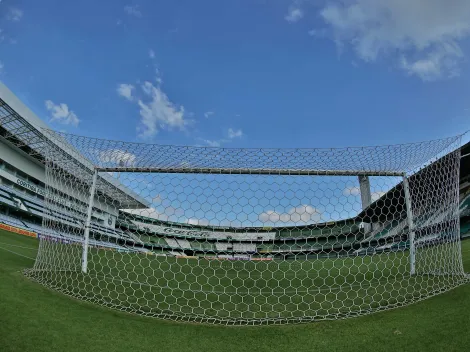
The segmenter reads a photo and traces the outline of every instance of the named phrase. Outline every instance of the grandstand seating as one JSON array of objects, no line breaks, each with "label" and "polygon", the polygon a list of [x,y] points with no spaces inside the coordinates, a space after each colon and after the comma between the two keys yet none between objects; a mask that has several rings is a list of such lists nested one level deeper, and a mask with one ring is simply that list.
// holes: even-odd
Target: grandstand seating
[{"label": "grandstand seating", "polygon": [[25,223],[19,219],[15,217],[10,216],[2,213],[0,213],[0,222],[10,225],[19,227],[24,228],[26,227]]},{"label": "grandstand seating", "polygon": [[231,243],[227,242],[216,242],[215,244],[216,250],[221,251],[228,251],[228,250],[233,248]]},{"label": "grandstand seating", "polygon": [[184,239],[176,239],[177,242],[180,247],[183,248],[188,249],[186,248],[191,248],[190,242],[188,240]]},{"label": "grandstand seating", "polygon": [[11,193],[12,194],[16,195],[24,199],[26,199],[36,203],[42,207],[44,203],[44,202],[41,198],[33,196],[30,195],[25,192],[20,191],[14,187],[9,186],[5,184],[0,184],[0,188],[5,194],[6,192],[10,198]]},{"label": "grandstand seating", "polygon": [[[406,248],[407,242],[400,238],[408,226],[405,218],[391,220],[375,225],[373,230],[364,235],[359,219],[353,219],[301,227],[259,228],[241,229],[190,225],[169,223],[149,218],[137,217],[129,221],[131,214],[126,214],[118,218],[115,229],[104,227],[95,221],[91,223],[92,237],[89,242],[95,246],[112,246],[121,250],[132,250],[145,251],[154,250],[167,255],[185,255],[185,253],[212,253],[216,256],[230,258],[234,256],[271,255],[287,255],[336,252],[361,254],[373,252]],[[49,209],[44,215],[44,201],[39,197],[32,196],[7,185],[0,185],[0,202],[19,209],[12,197],[20,198],[25,207],[21,207],[22,211],[36,217],[39,222],[42,217],[65,225],[61,233],[49,230],[48,235],[81,242],[83,237],[77,235],[83,228],[84,213],[69,210],[58,206],[54,209]],[[444,221],[449,214],[447,210],[433,212],[432,218],[415,213],[415,225],[424,227]],[[42,226],[35,223],[21,220],[0,213],[0,222],[42,233]],[[436,240],[438,235],[432,233],[417,239],[416,245]],[[470,209],[470,193],[462,201],[460,207],[461,215]],[[462,236],[470,236],[470,222],[462,225]]]},{"label": "grandstand seating", "polygon": [[462,238],[465,238],[470,237],[470,221],[468,222],[464,222],[461,226],[461,234]]},{"label": "grandstand seating", "polygon": [[256,244],[248,243],[233,243],[233,250],[234,252],[249,253],[253,253],[257,252],[257,249]]},{"label": "grandstand seating", "polygon": [[10,194],[7,192],[2,188],[0,188],[0,197],[6,198],[8,199],[10,198]]},{"label": "grandstand seating", "polygon": [[[156,219],[147,218],[148,222],[132,219],[130,224],[125,219],[132,215],[126,214],[120,219],[119,224],[130,229],[134,226],[134,229],[152,233],[158,235],[170,236],[176,238],[185,238],[189,239],[206,238],[223,240],[248,241],[262,241],[273,240],[276,236],[276,232],[272,231],[263,231],[262,228],[259,232],[253,231],[237,232],[232,230],[228,230],[220,228],[198,227],[193,226],[183,227],[182,224],[171,224],[156,220]],[[154,224],[158,221],[160,224]]]},{"label": "grandstand seating", "polygon": [[360,231],[360,222],[353,219],[345,221],[337,222],[331,222],[324,224],[320,224],[314,227],[310,226],[302,227],[287,228],[283,228],[277,229],[277,236],[275,237],[287,238],[316,237],[337,236],[348,233],[355,233]]},{"label": "grandstand seating", "polygon": [[163,247],[169,247],[168,243],[167,242],[164,238],[158,237],[150,237],[150,241],[152,244],[157,245]]},{"label": "grandstand seating", "polygon": [[165,242],[166,241],[168,246],[172,248],[180,248],[180,246],[176,239],[175,238],[167,237],[169,238],[165,238]]},{"label": "grandstand seating", "polygon": [[24,222],[28,229],[37,233],[41,233],[43,230],[43,229],[42,225],[32,223],[28,222]]},{"label": "grandstand seating", "polygon": [[[20,209],[26,213],[37,216],[38,222],[44,217],[49,220],[58,222],[71,228],[77,229],[73,231],[67,231],[65,227],[59,232],[48,229],[48,234],[57,237],[61,237],[81,241],[81,237],[74,235],[74,231],[83,229],[83,220],[78,218],[83,218],[85,214],[68,211],[62,207],[58,208],[60,211],[49,209],[44,213],[44,202],[41,198],[32,196],[7,185],[0,184],[0,202],[1,202],[14,208],[18,208],[12,197],[19,198],[25,206]],[[139,239],[131,234],[126,233],[119,229],[110,229],[96,223],[92,223],[92,230],[100,235],[118,239],[126,239],[138,243],[142,243]],[[1,214],[0,221],[26,229],[30,229],[39,233],[44,233],[42,226],[33,223],[20,220],[14,217]],[[94,241],[98,244],[103,245],[108,242]]]},{"label": "grandstand seating", "polygon": [[213,252],[217,251],[217,249],[214,242],[198,241],[193,241],[192,244],[192,248],[196,250],[204,251],[208,251]]},{"label": "grandstand seating", "polygon": [[460,203],[459,209],[460,213],[460,216],[469,216],[470,214],[470,194],[468,194]]},{"label": "grandstand seating", "polygon": [[375,224],[377,226],[371,230],[361,242],[362,243],[367,243],[376,240],[389,238],[398,236],[406,228],[407,224],[406,219],[394,219],[386,222],[382,224]]},{"label": "grandstand seating", "polygon": [[4,191],[5,190],[1,190],[0,195],[0,202],[9,206],[14,207],[15,207],[15,205],[9,193]]}]

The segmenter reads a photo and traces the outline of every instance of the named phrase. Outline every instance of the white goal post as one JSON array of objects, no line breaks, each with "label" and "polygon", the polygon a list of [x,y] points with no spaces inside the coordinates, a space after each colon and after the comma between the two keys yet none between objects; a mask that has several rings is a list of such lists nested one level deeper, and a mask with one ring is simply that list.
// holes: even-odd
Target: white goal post
[{"label": "white goal post", "polygon": [[[314,175],[318,176],[323,175],[337,176],[348,175],[348,176],[355,175],[359,177],[364,177],[368,180],[368,176],[400,176],[400,173],[394,172],[375,171],[351,170],[340,170],[336,171],[332,170],[301,170],[303,171],[279,170],[274,171],[264,170],[234,170],[212,169],[176,169],[146,168],[144,169],[123,167],[119,168],[112,167],[108,168],[99,168],[95,167],[93,173],[92,185],[90,191],[90,197],[88,202],[87,215],[84,235],[82,261],[82,272],[86,274],[87,270],[89,239],[89,232],[97,178],[98,172],[134,172],[157,173],[178,173],[223,174],[253,174],[300,175]],[[412,208],[407,176],[406,173],[402,174],[405,194],[405,198],[407,217],[407,222],[409,230],[410,266],[410,273],[412,276],[415,272],[415,252]],[[370,189],[368,189],[367,193],[370,198]]]},{"label": "white goal post", "polygon": [[88,259],[89,235],[90,233],[91,219],[93,208],[95,193],[98,174],[98,169],[95,168],[93,172],[92,185],[90,190],[90,194],[88,202],[87,215],[85,223],[84,236],[83,244],[82,265],[82,271],[85,275],[87,273]]},{"label": "white goal post", "polygon": [[46,286],[75,297],[120,310],[167,319],[226,324],[246,324],[291,323],[350,317],[406,305],[448,290],[467,282],[462,263],[459,230],[459,192],[460,136],[426,142],[385,146],[327,149],[251,149],[168,146],[97,139],[44,130],[49,142],[44,149],[46,168],[46,191],[43,229],[38,256],[34,267],[26,272],[28,276]]}]

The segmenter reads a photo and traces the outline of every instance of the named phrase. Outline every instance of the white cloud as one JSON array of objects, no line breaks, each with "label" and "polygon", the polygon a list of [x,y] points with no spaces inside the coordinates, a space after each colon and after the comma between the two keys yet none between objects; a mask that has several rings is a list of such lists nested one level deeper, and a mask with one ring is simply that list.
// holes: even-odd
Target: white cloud
[{"label": "white cloud", "polygon": [[134,154],[118,149],[110,149],[105,151],[101,151],[98,157],[100,161],[108,166],[131,167],[135,165],[136,156]]},{"label": "white cloud", "polygon": [[360,195],[360,188],[356,186],[352,187],[348,187],[343,190],[343,195],[348,196],[355,196]]},{"label": "white cloud", "polygon": [[162,198],[160,194],[157,194],[152,200],[152,201],[154,204],[158,204],[162,202]]},{"label": "white cloud", "polygon": [[297,22],[298,21],[304,16],[304,12],[299,7],[295,6],[290,6],[288,10],[288,12],[286,16],[285,15],[285,20],[291,23]]},{"label": "white cloud", "polygon": [[157,209],[153,207],[142,209],[123,209],[123,211],[128,213],[142,216],[163,221],[173,221],[184,222],[186,219],[182,218],[184,214],[184,210],[180,208],[176,208],[169,206],[162,212]]},{"label": "white cloud", "polygon": [[294,207],[290,209],[285,213],[281,213],[271,210],[264,212],[259,215],[259,220],[265,223],[267,222],[272,223],[287,223],[291,222],[298,223],[306,223],[319,222],[321,219],[321,212],[317,209],[309,205],[299,205],[301,206]]},{"label": "white cloud", "polygon": [[163,215],[167,216],[169,220],[171,218],[175,220],[178,219],[180,219],[184,214],[184,210],[180,208],[175,208],[171,206],[167,206],[169,207],[166,207]]},{"label": "white cloud", "polygon": [[169,216],[167,214],[159,212],[158,210],[152,207],[151,208],[143,209],[137,209],[139,215],[164,221],[168,221],[169,220]]},{"label": "white cloud", "polygon": [[151,48],[149,51],[149,57],[152,59],[156,58],[155,57],[155,53]]},{"label": "white cloud", "polygon": [[162,89],[162,82],[159,69],[155,67],[156,78],[157,84],[146,81],[137,88],[130,84],[120,84],[117,88],[117,93],[121,96],[137,104],[141,118],[137,130],[141,138],[149,138],[154,136],[162,129],[166,129],[170,130],[176,128],[182,130],[193,121],[190,118],[193,114],[185,112],[184,106],[173,103]]},{"label": "white cloud", "polygon": [[209,225],[209,221],[206,219],[189,218],[188,220],[187,218],[187,223],[193,225],[205,226]]},{"label": "white cloud", "polygon": [[371,198],[372,202],[374,202],[380,198],[387,193],[382,191],[378,191],[376,192],[372,192],[371,194]]},{"label": "white cloud", "polygon": [[156,78],[155,76],[156,83],[157,82],[160,86],[163,82],[163,81],[161,77],[160,71],[157,66],[155,69]]},{"label": "white cloud", "polygon": [[23,12],[21,9],[15,8],[10,8],[9,12],[8,13],[7,18],[12,21],[20,21],[23,16]]},{"label": "white cloud", "polygon": [[358,57],[365,61],[372,62],[381,56],[392,56],[400,62],[399,66],[410,74],[416,75],[426,81],[453,77],[458,75],[458,67],[463,58],[463,54],[459,42],[470,35],[470,2],[466,0],[453,0],[451,5],[448,0],[358,0],[342,1],[336,0],[328,3],[319,13],[327,25],[334,40],[340,47],[350,45]]},{"label": "white cloud", "polygon": [[51,113],[51,121],[56,121],[62,124],[69,125],[77,126],[80,121],[76,114],[68,108],[67,104],[63,103],[58,104],[54,104],[50,99],[44,102],[46,107]]},{"label": "white cloud", "polygon": [[224,140],[209,140],[205,139],[202,141],[211,147],[219,147],[222,145],[220,144],[224,142]]},{"label": "white cloud", "polygon": [[129,15],[137,17],[142,17],[142,14],[140,10],[138,5],[127,5],[124,7],[124,11]]},{"label": "white cloud", "polygon": [[117,93],[121,96],[131,101],[133,100],[133,91],[135,88],[133,85],[129,84],[120,84],[117,89]]},{"label": "white cloud", "polygon": [[209,118],[211,116],[215,114],[213,111],[208,111],[204,113],[205,118]]},{"label": "white cloud", "polygon": [[313,37],[322,38],[326,36],[327,34],[327,30],[324,28],[320,29],[312,29],[308,31],[308,35]]},{"label": "white cloud", "polygon": [[142,85],[142,89],[147,97],[151,101],[145,102],[139,98],[138,103],[140,108],[141,122],[141,137],[151,137],[158,133],[158,130],[168,128],[168,129],[175,128],[182,130],[189,122],[185,117],[185,111],[184,106],[178,106],[171,102],[166,94],[162,90],[160,86],[155,86],[150,82],[146,82]]},{"label": "white cloud", "polygon": [[431,81],[436,80],[444,76],[451,78],[459,75],[459,62],[464,56],[462,52],[458,46],[443,45],[443,46],[429,53],[426,57],[410,62],[403,56],[401,60],[401,67],[411,75],[415,75],[419,77],[424,81]]},{"label": "white cloud", "polygon": [[241,129],[235,130],[231,128],[229,128],[228,131],[228,137],[231,139],[238,138],[243,136],[243,133]]},{"label": "white cloud", "polygon": [[[358,196],[361,194],[360,189],[361,188],[356,186],[354,187],[348,187],[343,190],[343,195],[346,196]],[[376,201],[384,195],[387,193],[383,191],[376,191],[371,193],[371,198],[372,202]]]},{"label": "white cloud", "polygon": [[228,138],[229,139],[219,139],[215,140],[203,139],[198,139],[207,145],[211,147],[220,147],[224,144],[231,142],[233,139],[242,137],[243,133],[241,129],[235,130],[231,128],[229,128],[227,132]]},{"label": "white cloud", "polygon": [[226,139],[220,139],[214,140],[199,138],[196,140],[198,140],[211,147],[220,147],[224,144],[230,142],[230,140]]},{"label": "white cloud", "polygon": [[167,214],[163,213],[152,207],[151,208],[139,209],[123,209],[123,211],[128,213],[142,216],[163,221],[167,221],[169,220],[169,216]]}]

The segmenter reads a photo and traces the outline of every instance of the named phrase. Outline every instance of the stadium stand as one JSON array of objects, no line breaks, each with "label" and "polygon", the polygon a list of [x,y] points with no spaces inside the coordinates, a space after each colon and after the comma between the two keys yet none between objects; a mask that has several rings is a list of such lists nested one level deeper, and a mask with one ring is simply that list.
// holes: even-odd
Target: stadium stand
[{"label": "stadium stand", "polygon": [[[387,204],[392,199],[400,199],[395,195],[404,193],[402,185],[398,184],[354,217],[344,220],[289,227],[229,227],[186,224],[160,220],[135,214],[131,209],[145,209],[150,205],[128,189],[103,176],[102,182],[108,184],[109,194],[116,198],[119,205],[125,198],[128,206],[126,210],[101,207],[99,201],[92,215],[91,231],[92,245],[112,246],[121,250],[155,251],[167,255],[187,255],[212,254],[222,258],[227,258],[239,255],[249,258],[264,257],[284,257],[303,255],[313,256],[344,255],[356,255],[373,251],[388,251],[407,247],[407,238],[403,236],[407,227],[403,206],[399,204]],[[0,82],[0,222],[43,234],[42,221],[59,222],[64,231],[44,234],[81,242],[78,230],[83,230],[87,203],[69,194],[61,194],[60,190],[54,191],[61,196],[49,200],[47,212],[45,211],[44,198],[46,193],[44,159],[41,149],[50,142],[40,130],[46,126]],[[461,164],[460,195],[461,237],[470,237],[470,158],[463,158]],[[424,233],[417,236],[417,244],[437,240],[446,234],[437,234],[433,228],[434,224],[445,222],[448,215],[446,209],[425,212],[417,208],[415,212],[416,224]],[[76,155],[72,149],[61,151],[69,157],[73,156],[75,164],[82,170],[87,170],[87,161]],[[396,214],[394,218],[383,212],[386,203],[392,214]],[[469,154],[470,143],[462,147],[462,154]],[[411,177],[425,177],[425,169]],[[368,231],[364,224],[373,224]],[[426,218],[422,214],[435,214]]]}]

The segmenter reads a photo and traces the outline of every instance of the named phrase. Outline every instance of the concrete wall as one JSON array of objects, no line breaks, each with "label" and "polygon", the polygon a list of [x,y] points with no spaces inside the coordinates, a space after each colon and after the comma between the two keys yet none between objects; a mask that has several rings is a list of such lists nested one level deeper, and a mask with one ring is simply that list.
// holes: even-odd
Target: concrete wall
[{"label": "concrete wall", "polygon": [[[32,177],[44,183],[46,183],[45,167],[34,159],[27,155],[19,149],[12,146],[0,138],[0,158],[14,167]],[[57,189],[66,194],[71,195],[75,198],[85,203],[88,203],[88,194],[84,192],[76,193],[74,191],[71,187],[64,186],[64,182],[53,182],[51,183],[57,187]],[[99,199],[95,198],[94,205],[95,207],[116,217],[118,214],[118,209],[100,201]],[[20,186],[32,190],[32,187],[27,187],[22,183],[18,183],[14,177],[14,175],[3,175],[8,172],[3,170],[3,171],[0,175],[6,178]],[[93,214],[97,217],[104,219],[106,224],[108,217],[106,214],[103,215]],[[36,193],[43,194],[44,189],[41,189]]]},{"label": "concrete wall", "polygon": [[43,165],[26,156],[23,152],[18,149],[11,146],[4,142],[5,141],[0,140],[0,158],[13,166],[18,169],[42,182],[45,182],[45,169]]}]

